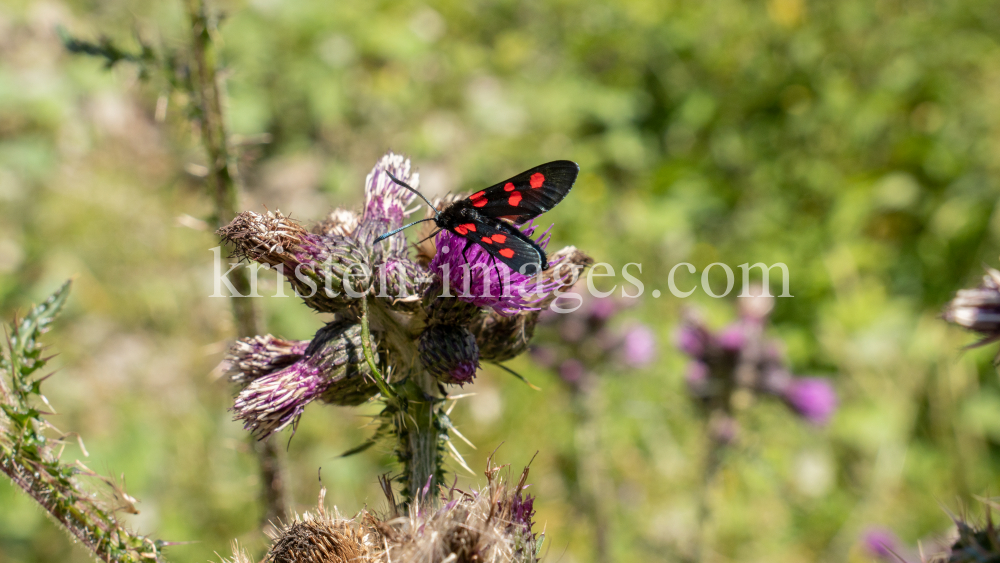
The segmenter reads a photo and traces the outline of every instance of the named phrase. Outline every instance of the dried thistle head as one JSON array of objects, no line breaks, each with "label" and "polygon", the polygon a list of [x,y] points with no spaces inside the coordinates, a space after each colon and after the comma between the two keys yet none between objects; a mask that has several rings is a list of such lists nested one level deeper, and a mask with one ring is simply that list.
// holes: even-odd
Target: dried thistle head
[{"label": "dried thistle head", "polygon": [[279,523],[278,527],[267,532],[273,543],[268,551],[267,560],[271,563],[365,563],[379,561],[379,536],[364,524],[364,512],[353,518],[343,518],[335,508],[330,512],[324,505],[326,490],[324,486],[320,492],[316,510],[295,516],[288,524]]},{"label": "dried thistle head", "polygon": [[312,230],[313,233],[322,235],[347,237],[352,235],[358,227],[360,220],[359,215],[353,211],[340,208],[336,208],[335,210],[331,211],[325,219],[315,225]]},{"label": "dried thistle head", "polygon": [[370,545],[368,538],[369,534],[354,521],[321,515],[314,516],[307,513],[303,519],[297,519],[282,528],[272,536],[273,542],[267,556],[271,563],[364,563],[377,560],[371,554],[378,549]]},{"label": "dried thistle head", "polygon": [[447,561],[457,563],[484,563],[489,562],[518,563],[535,563],[543,540],[532,532],[533,499],[524,493],[528,471],[526,467],[516,484],[509,481],[509,473],[502,468],[490,465],[486,473],[488,485],[482,490],[467,492],[453,488],[443,492],[441,500],[443,506],[437,510],[415,503],[410,506],[407,515],[381,520],[369,514],[368,519],[372,529],[377,529],[385,545],[378,561],[402,561],[418,563],[433,563]]},{"label": "dried thistle head", "polygon": [[228,225],[216,232],[233,246],[235,256],[278,268],[304,302],[319,312],[334,313],[349,309],[358,298],[370,291],[372,284],[372,269],[366,252],[352,238],[336,235],[311,234],[298,224],[279,212],[258,213],[247,211],[240,214]]}]

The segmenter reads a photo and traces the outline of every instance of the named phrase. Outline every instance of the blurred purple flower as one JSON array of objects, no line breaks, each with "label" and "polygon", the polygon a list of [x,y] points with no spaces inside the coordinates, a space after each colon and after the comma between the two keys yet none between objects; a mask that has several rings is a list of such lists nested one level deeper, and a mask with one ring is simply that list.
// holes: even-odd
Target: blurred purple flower
[{"label": "blurred purple flower", "polygon": [[590,312],[590,316],[597,320],[605,321],[611,318],[620,308],[615,299],[608,297],[603,298],[595,298],[591,301]]},{"label": "blurred purple flower", "polygon": [[647,365],[655,359],[657,349],[655,335],[651,329],[644,325],[637,325],[629,329],[625,334],[623,346],[623,361],[628,365],[632,367],[642,367]]},{"label": "blurred purple flower", "polygon": [[694,358],[699,358],[704,353],[706,342],[704,331],[696,327],[689,323],[684,323],[677,331],[675,335],[675,342],[677,347],[684,353]]},{"label": "blurred purple flower", "polygon": [[867,529],[862,537],[862,542],[865,548],[872,556],[889,561],[898,561],[895,555],[900,551],[900,543],[897,537],[892,531],[885,528],[877,527]]},{"label": "blurred purple flower", "polygon": [[544,367],[549,368],[553,367],[557,361],[557,352],[552,347],[542,345],[540,346],[533,346],[530,351],[530,353],[535,362]]},{"label": "blurred purple flower", "polygon": [[688,362],[685,373],[685,382],[688,387],[689,392],[696,397],[703,397],[708,395],[709,383],[709,367],[703,362],[697,360],[693,360]]},{"label": "blurred purple flower", "polygon": [[559,374],[561,379],[572,386],[576,387],[580,385],[586,373],[586,368],[583,363],[576,359],[569,359],[562,362],[559,367]]},{"label": "blurred purple flower", "polygon": [[826,424],[837,408],[837,394],[828,380],[819,378],[800,378],[792,381],[785,390],[784,399],[798,414],[813,424],[822,425]]},{"label": "blurred purple flower", "polygon": [[723,329],[721,333],[717,336],[718,344],[724,349],[728,351],[739,351],[745,344],[747,340],[744,328],[740,323],[735,323]]},{"label": "blurred purple flower", "polygon": [[[438,250],[430,262],[429,269],[442,279],[447,278],[449,292],[460,300],[482,308],[488,307],[505,316],[510,316],[522,311],[538,309],[534,305],[545,298],[559,286],[559,282],[552,279],[546,281],[542,276],[528,276],[512,270],[500,261],[496,261],[478,245],[469,243],[465,239],[446,230],[442,230],[437,236],[435,242]],[[531,238],[538,228],[530,224],[519,226],[523,233]],[[545,250],[549,241],[548,230],[535,240]]]}]

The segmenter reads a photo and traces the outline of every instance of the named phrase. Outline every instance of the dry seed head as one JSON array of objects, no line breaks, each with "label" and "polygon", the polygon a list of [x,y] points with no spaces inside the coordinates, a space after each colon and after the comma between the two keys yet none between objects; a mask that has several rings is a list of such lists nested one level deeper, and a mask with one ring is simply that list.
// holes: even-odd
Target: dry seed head
[{"label": "dry seed head", "polygon": [[378,552],[377,548],[368,544],[368,533],[352,520],[340,519],[324,514],[314,516],[307,513],[303,519],[297,519],[284,527],[273,536],[273,543],[267,554],[268,561],[275,563],[366,563],[378,560],[373,557],[373,552]]}]

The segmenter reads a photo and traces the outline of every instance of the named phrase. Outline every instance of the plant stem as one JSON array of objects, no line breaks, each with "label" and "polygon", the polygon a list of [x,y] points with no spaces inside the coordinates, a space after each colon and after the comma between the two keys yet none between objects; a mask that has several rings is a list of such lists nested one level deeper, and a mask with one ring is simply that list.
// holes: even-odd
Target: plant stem
[{"label": "plant stem", "polygon": [[[403,325],[377,300],[373,300],[370,307],[367,298],[362,298],[362,345],[366,359],[380,388],[387,407],[385,414],[392,417],[393,435],[396,439],[395,453],[399,462],[403,465],[402,492],[403,504],[410,504],[415,500],[432,505],[436,504],[438,497],[435,493],[443,475],[441,445],[447,431],[442,421],[441,402],[437,392],[434,378],[423,369],[420,363],[416,336],[419,332],[416,327]],[[380,343],[387,348],[396,360],[395,366],[408,366],[388,378],[384,378],[376,366],[370,340],[371,324],[380,330]],[[425,497],[422,493],[425,487],[428,493]]]},{"label": "plant stem", "polygon": [[704,556],[708,523],[711,517],[710,494],[715,477],[721,465],[722,454],[725,445],[713,435],[711,428],[706,424],[705,433],[708,450],[707,450],[698,492],[698,510],[695,543],[691,561],[695,563],[701,563]]},{"label": "plant stem", "polygon": [[[200,121],[200,133],[208,161],[208,179],[215,204],[215,220],[217,229],[227,224],[237,215],[239,181],[235,156],[230,146],[223,105],[224,89],[217,72],[217,62],[212,42],[213,22],[208,18],[204,0],[186,0],[191,34],[191,52],[193,63],[192,94]],[[268,443],[259,444],[251,437],[251,443],[258,458],[262,479],[261,497],[265,507],[263,523],[288,515],[288,494],[281,460],[277,449]],[[252,298],[231,298],[238,338],[254,336],[261,333],[257,310]],[[248,295],[251,287],[248,269],[238,268],[232,272],[230,278],[238,293]]]},{"label": "plant stem", "polygon": [[598,563],[609,563],[608,532],[608,509],[610,505],[605,492],[608,488],[606,474],[602,456],[600,433],[601,394],[599,386],[600,378],[595,377],[592,383],[570,394],[576,429],[576,461],[581,489],[581,507],[588,515],[591,521],[594,540],[594,560]]}]

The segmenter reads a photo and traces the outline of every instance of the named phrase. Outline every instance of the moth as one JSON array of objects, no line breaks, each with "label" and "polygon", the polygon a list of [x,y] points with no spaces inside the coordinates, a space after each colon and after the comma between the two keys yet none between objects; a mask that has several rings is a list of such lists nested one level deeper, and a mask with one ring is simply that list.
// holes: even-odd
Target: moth
[{"label": "moth", "polygon": [[421,193],[387,172],[394,182],[418,195],[435,211],[435,217],[413,222],[381,235],[375,239],[377,243],[411,226],[428,221],[434,221],[437,227],[449,231],[466,240],[463,257],[470,244],[480,245],[490,256],[516,271],[529,276],[548,269],[548,262],[544,250],[534,241],[516,227],[548,211],[564,199],[577,179],[579,167],[574,161],[558,160],[537,166],[455,202],[440,211]]}]

